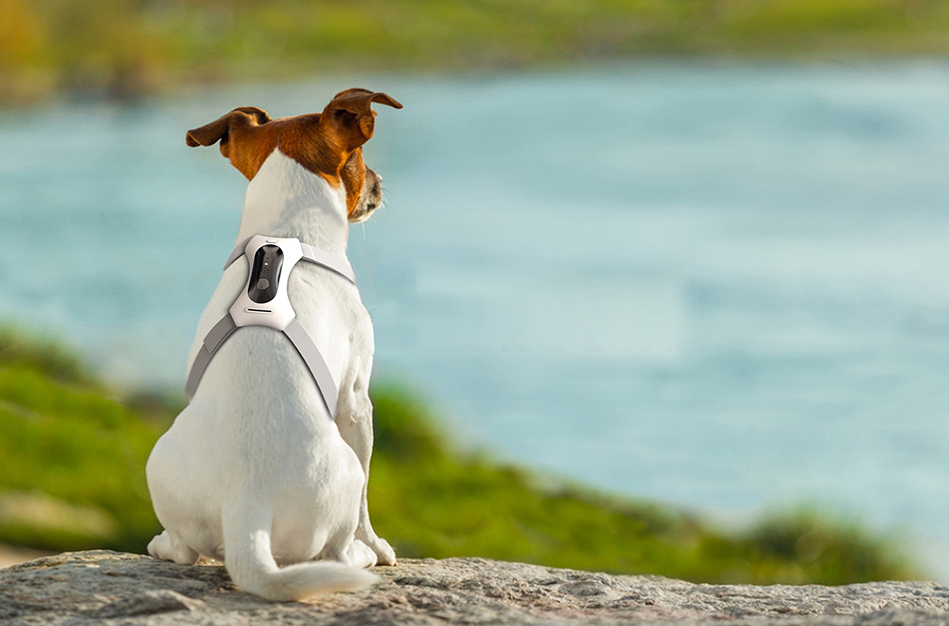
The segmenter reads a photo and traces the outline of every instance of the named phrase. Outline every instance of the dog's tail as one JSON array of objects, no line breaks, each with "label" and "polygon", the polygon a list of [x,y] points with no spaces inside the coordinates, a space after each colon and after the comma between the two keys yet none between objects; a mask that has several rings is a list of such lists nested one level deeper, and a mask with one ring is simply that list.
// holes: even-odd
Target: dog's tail
[{"label": "dog's tail", "polygon": [[224,523],[225,555],[226,568],[235,584],[243,590],[274,601],[302,600],[317,594],[360,589],[368,586],[377,580],[377,576],[365,570],[334,562],[310,562],[294,564],[284,568],[278,568],[271,551],[271,535],[269,514],[265,520],[246,509],[239,514],[225,515]]}]

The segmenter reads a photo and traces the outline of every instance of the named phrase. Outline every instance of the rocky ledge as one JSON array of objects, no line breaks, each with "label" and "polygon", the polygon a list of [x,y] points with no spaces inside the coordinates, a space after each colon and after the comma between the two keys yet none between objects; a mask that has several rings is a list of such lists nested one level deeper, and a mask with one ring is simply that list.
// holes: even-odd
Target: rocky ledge
[{"label": "rocky ledge", "polygon": [[562,624],[593,623],[599,625],[639,623],[710,624],[726,620],[733,624],[834,625],[949,625],[949,587],[926,582],[880,582],[839,587],[793,586],[698,585],[659,577],[617,576],[473,558],[402,560],[398,566],[376,568],[381,582],[365,591],[327,595],[307,603],[271,603],[236,590],[220,564],[181,566],[139,555],[94,551],[46,557],[0,570],[0,624],[89,624],[101,622],[129,625],[250,624],[438,625],[443,624]]}]

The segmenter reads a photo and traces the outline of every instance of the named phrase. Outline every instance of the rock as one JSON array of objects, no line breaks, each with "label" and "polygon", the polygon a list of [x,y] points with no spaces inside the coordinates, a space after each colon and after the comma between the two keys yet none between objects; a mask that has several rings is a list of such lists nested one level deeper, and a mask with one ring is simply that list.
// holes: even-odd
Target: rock
[{"label": "rock", "polygon": [[631,623],[716,624],[724,620],[737,625],[859,625],[949,626],[949,587],[927,582],[878,582],[837,587],[795,586],[701,585],[651,576],[618,576],[472,558],[403,560],[397,566],[375,568],[382,582],[361,592],[328,594],[305,603],[272,603],[235,589],[222,565],[211,563],[185,567],[145,556],[102,551],[54,555],[0,570],[0,624],[92,625],[108,619],[123,625],[256,624],[432,625],[445,624],[569,624],[594,623],[600,626]]}]

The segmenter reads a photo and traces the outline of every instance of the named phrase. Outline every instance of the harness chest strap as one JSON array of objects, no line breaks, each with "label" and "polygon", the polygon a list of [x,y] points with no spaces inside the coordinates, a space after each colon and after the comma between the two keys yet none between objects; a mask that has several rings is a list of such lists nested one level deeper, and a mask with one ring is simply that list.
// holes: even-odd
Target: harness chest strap
[{"label": "harness chest strap", "polygon": [[[340,275],[355,284],[355,277],[349,265],[331,254],[294,239],[267,238],[259,235],[247,239],[237,245],[225,264],[225,270],[242,255],[248,256],[248,278],[243,290],[229,311],[207,334],[193,362],[186,384],[186,395],[191,401],[207,366],[218,349],[236,329],[243,326],[258,325],[269,326],[281,331],[290,341],[306,364],[316,384],[331,417],[335,419],[338,395],[338,390],[327,365],[315,344],[297,320],[286,296],[287,277],[298,259],[319,265]],[[280,248],[280,257],[289,257],[287,270],[280,276],[280,270],[276,269],[277,293],[255,307],[242,307],[238,305],[260,303],[260,299],[251,300],[248,296],[255,271],[260,271],[260,250],[266,246]],[[281,323],[284,318],[290,319],[286,324]],[[272,315],[277,308],[279,316]],[[239,315],[240,320],[235,320],[234,314]]]}]

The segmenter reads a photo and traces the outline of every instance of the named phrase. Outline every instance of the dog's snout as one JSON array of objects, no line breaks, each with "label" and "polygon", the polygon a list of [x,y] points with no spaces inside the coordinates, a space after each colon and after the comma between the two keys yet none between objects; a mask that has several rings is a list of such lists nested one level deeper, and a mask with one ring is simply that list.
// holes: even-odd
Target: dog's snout
[{"label": "dog's snout", "polygon": [[383,198],[382,179],[377,173],[366,167],[366,179],[360,194],[359,200],[356,209],[350,216],[350,221],[355,222],[360,222],[364,221],[376,210],[382,205]]}]

